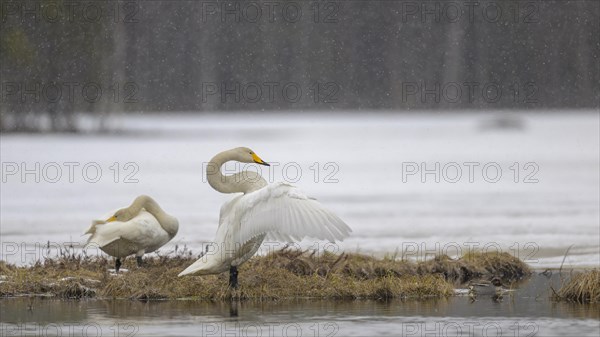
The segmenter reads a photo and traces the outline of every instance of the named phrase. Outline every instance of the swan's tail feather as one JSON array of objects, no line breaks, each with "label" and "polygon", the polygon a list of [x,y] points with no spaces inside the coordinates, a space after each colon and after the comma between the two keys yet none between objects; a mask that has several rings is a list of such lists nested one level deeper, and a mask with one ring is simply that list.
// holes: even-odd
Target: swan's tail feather
[{"label": "swan's tail feather", "polygon": [[114,232],[116,228],[104,228],[103,226],[107,224],[107,222],[103,220],[93,220],[92,224],[85,233],[84,235],[90,234],[89,238],[84,246],[84,248],[94,245],[100,248],[104,247],[112,243],[117,240],[121,239],[121,236],[117,233]]},{"label": "swan's tail feather", "polygon": [[179,272],[178,277],[194,274],[211,274],[208,272],[201,273],[201,271],[206,270],[206,262],[201,256],[201,258],[193,263],[180,273]]},{"label": "swan's tail feather", "polygon": [[93,240],[96,234],[97,230],[97,226],[100,225],[106,224],[106,221],[100,220],[93,220],[91,225],[86,231],[83,235],[87,235],[90,234],[84,246],[84,248],[90,245],[90,244]]},{"label": "swan's tail feather", "polygon": [[92,225],[88,228],[84,234],[84,235],[89,234],[95,234],[96,232],[97,227],[95,226],[106,224],[106,221],[102,220],[93,220],[92,223]]},{"label": "swan's tail feather", "polygon": [[227,271],[229,268],[229,264],[222,261],[215,255],[208,254],[202,256],[196,261],[180,273],[178,275],[179,277],[187,275],[201,275],[218,274]]},{"label": "swan's tail feather", "polygon": [[178,278],[179,277],[196,273],[197,272],[203,267],[199,266],[199,262],[201,262],[201,260],[198,260],[184,270],[178,274]]}]

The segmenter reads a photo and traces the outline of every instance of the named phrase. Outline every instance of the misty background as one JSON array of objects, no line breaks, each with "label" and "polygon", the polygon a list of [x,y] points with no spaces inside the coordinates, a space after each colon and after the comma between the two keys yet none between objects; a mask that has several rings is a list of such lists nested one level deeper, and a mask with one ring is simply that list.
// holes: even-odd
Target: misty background
[{"label": "misty background", "polygon": [[397,112],[421,109],[432,110],[512,110],[598,109],[600,88],[599,65],[599,31],[600,3],[596,1],[482,1],[476,2],[410,1],[78,1],[47,0],[43,1],[2,1],[0,20],[0,69],[1,83],[0,130],[5,131],[78,131],[78,115],[88,113],[101,130],[108,115],[118,112],[200,112],[305,110],[336,111],[387,110]]}]

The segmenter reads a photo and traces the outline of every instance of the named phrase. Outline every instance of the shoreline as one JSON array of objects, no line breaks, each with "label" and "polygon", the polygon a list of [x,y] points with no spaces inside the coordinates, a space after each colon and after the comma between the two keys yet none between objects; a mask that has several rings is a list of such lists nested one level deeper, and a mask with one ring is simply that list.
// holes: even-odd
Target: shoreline
[{"label": "shoreline", "polygon": [[[394,259],[389,257],[379,258],[367,255],[344,253],[337,255],[330,253],[319,255],[315,252],[290,249],[282,249],[263,256],[256,256],[240,267],[240,288],[231,290],[228,285],[228,272],[216,275],[177,277],[178,273],[197,259],[189,250],[165,256],[152,256],[144,258],[144,266],[137,267],[133,258],[126,258],[123,265],[124,271],[117,274],[111,271],[113,259],[104,257],[90,257],[72,254],[48,259],[27,267],[12,265],[0,260],[0,298],[37,297],[63,299],[73,299],[182,300],[213,301],[248,300],[252,301],[335,300],[373,300],[410,299],[423,300],[467,295],[469,282],[486,282],[498,277],[506,289],[514,290],[536,273],[549,277],[562,269],[556,268],[534,268],[507,253],[470,253],[455,260],[442,254],[424,262],[414,262]],[[563,274],[581,275],[588,272],[597,273],[597,269],[573,268],[562,268]],[[561,287],[567,285],[572,277],[567,277]],[[548,288],[557,294],[561,289]],[[560,301],[562,297],[554,296],[554,300]],[[598,291],[591,287],[590,294]],[[592,294],[592,301],[597,301]]]},{"label": "shoreline", "polygon": [[501,278],[507,286],[515,285],[531,275],[531,270],[525,263],[506,253],[472,253],[455,260],[443,255],[420,263],[357,254],[343,253],[339,255],[289,249],[283,249],[264,256],[256,256],[240,267],[240,288],[233,290],[228,287],[228,274],[177,277],[177,273],[197,259],[189,251],[167,256],[145,257],[143,267],[138,268],[132,258],[125,259],[123,267],[129,271],[116,274],[109,272],[114,260],[103,257],[86,257],[79,255],[64,256],[48,259],[27,267],[11,265],[0,260],[0,297],[33,296],[43,296],[70,299],[95,298],[111,299],[164,300],[190,299],[215,301],[232,299],[251,300],[336,299],[367,299],[384,300],[396,298],[442,298],[455,295],[455,287],[476,280],[488,280],[495,276]]}]

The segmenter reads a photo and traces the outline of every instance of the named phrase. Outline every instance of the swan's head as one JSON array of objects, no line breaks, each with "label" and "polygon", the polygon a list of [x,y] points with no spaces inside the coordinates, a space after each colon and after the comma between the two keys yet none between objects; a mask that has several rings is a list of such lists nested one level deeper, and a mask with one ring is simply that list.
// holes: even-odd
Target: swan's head
[{"label": "swan's head", "polygon": [[146,195],[139,195],[129,207],[123,208],[116,211],[114,215],[109,218],[106,222],[118,221],[123,222],[128,221],[134,218],[138,214],[141,209],[149,206],[156,203],[152,198]]},{"label": "swan's head", "polygon": [[256,163],[261,165],[270,166],[269,164],[264,161],[252,150],[246,147],[240,147],[233,149],[234,156],[235,154],[236,158],[235,160],[236,160],[240,162],[247,163]]},{"label": "swan's head", "polygon": [[120,209],[114,213],[115,214],[105,221],[109,222],[116,221],[123,222],[128,221],[134,217],[134,216],[131,211],[130,208],[122,208],[124,209]]}]

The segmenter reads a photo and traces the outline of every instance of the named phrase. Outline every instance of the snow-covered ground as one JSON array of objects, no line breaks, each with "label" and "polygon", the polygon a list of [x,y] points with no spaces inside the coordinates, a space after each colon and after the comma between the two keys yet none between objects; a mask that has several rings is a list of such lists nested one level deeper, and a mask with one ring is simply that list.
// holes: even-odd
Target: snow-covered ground
[{"label": "snow-covered ground", "polygon": [[371,114],[267,114],[124,116],[111,119],[111,125],[125,132],[111,135],[36,135],[18,134],[1,136],[2,181],[0,194],[1,258],[16,263],[26,263],[46,255],[46,246],[80,245],[86,240],[82,234],[93,220],[114,209],[128,205],[137,194],[151,194],[166,211],[180,218],[180,231],[166,252],[176,244],[200,251],[203,243],[211,241],[216,230],[220,205],[231,197],[213,191],[203,178],[203,164],[219,151],[238,146],[249,146],[266,161],[280,164],[259,168],[267,180],[292,182],[339,214],[354,230],[353,236],[335,248],[318,242],[319,248],[384,254],[397,252],[398,257],[422,259],[437,253],[464,253],[473,248],[505,251],[524,259],[535,268],[559,267],[567,249],[572,246],[566,257],[565,267],[600,265],[599,113],[560,112],[548,114],[512,113],[509,121],[522,123],[522,128],[498,128],[498,117],[507,113],[494,112],[485,114],[455,113]]}]

